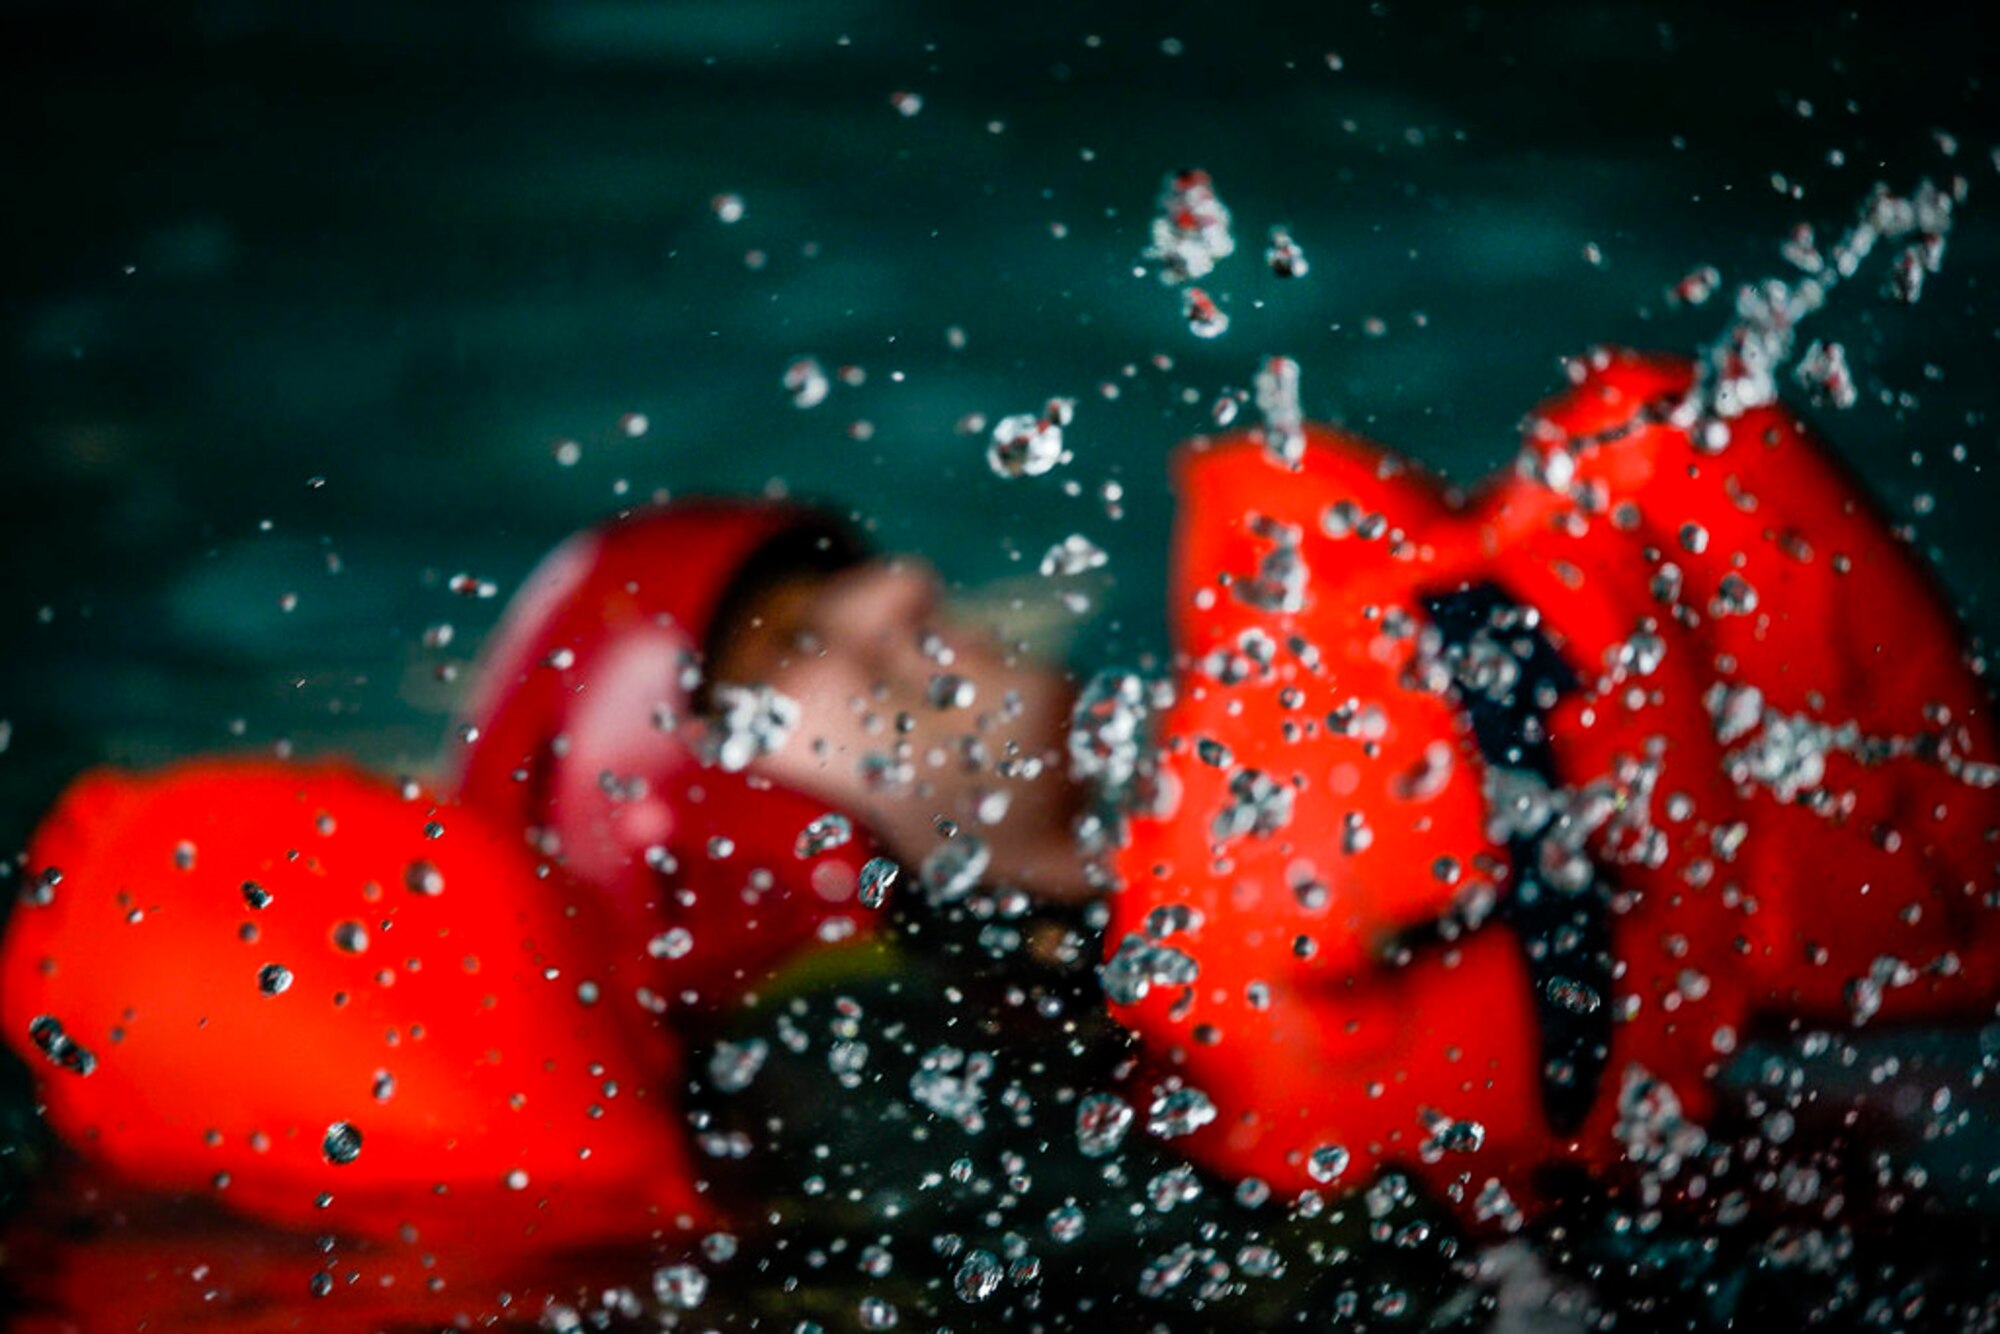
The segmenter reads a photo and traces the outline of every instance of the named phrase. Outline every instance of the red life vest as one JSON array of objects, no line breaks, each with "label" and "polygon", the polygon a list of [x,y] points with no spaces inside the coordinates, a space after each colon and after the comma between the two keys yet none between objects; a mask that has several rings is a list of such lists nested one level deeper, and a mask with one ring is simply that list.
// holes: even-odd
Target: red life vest
[{"label": "red life vest", "polygon": [[1991,711],[1940,591],[1847,476],[1782,408],[1754,409],[1698,443],[1683,412],[1691,368],[1623,352],[1594,355],[1571,391],[1531,417],[1522,467],[1464,498],[1363,440],[1318,427],[1297,470],[1272,460],[1254,436],[1195,442],[1181,454],[1173,614],[1182,677],[1162,734],[1166,809],[1134,820],[1119,862],[1110,948],[1171,952],[1149,992],[1116,1012],[1220,1113],[1186,1143],[1210,1167],[1289,1190],[1365,1182],[1379,1164],[1411,1167],[1478,1217],[1510,1213],[1489,1182],[1531,1208],[1537,1168],[1566,1161],[1596,1167],[1655,1153],[1663,1111],[1698,1121],[1711,1106],[1710,1078],[1761,1017],[1835,1026],[1982,1013],[2000,996],[2000,915],[1993,910],[2000,806]]},{"label": "red life vest", "polygon": [[29,853],[37,891],[9,922],[0,963],[0,1027],[37,1072],[52,1127],[93,1167],[144,1189],[205,1192],[250,1217],[354,1236],[392,1238],[412,1222],[426,1245],[465,1240],[497,1250],[676,1231],[713,1221],[677,1111],[683,1039],[669,1011],[733,1000],[807,944],[869,929],[854,903],[859,869],[874,849],[864,831],[800,840],[828,807],[704,756],[700,653],[733,588],[755,560],[831,564],[831,526],[791,507],[698,501],[644,512],[571,539],[532,575],[487,650],[456,800],[409,796],[340,766],[197,760],[152,775],[90,774],[76,782],[39,829]]},{"label": "red life vest", "polygon": [[93,1168],[146,1190],[199,1193],[258,1219],[320,1232],[393,1240],[410,1224],[424,1246],[499,1251],[683,1231],[711,1220],[675,1110],[679,1067],[639,1034],[636,1006],[615,1004],[605,977],[602,927],[561,873],[539,874],[514,838],[466,809],[334,766],[204,759],[145,776],[101,771],[79,778],[36,832],[29,853],[38,878],[14,911],[0,949],[0,1031],[35,1073],[49,1124]]}]

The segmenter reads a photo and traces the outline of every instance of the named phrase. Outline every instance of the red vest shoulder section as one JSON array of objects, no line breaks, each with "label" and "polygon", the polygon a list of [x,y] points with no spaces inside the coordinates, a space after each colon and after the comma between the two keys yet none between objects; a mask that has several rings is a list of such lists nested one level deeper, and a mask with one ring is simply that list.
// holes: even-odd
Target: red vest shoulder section
[{"label": "red vest shoulder section", "polygon": [[[1519,1195],[1534,1164],[1565,1156],[1604,1166],[1622,1157],[1620,1090],[1670,1088],[1688,1116],[1706,1112],[1709,1079],[1761,1014],[1837,1025],[1975,1014],[2000,994],[2000,939],[1990,847],[2000,834],[2000,772],[1985,686],[1965,664],[1950,606],[1850,475],[1780,406],[1704,422],[1689,410],[1693,368],[1673,358],[1605,351],[1577,364],[1573,388],[1529,417],[1519,466],[1462,501],[1360,440],[1316,429],[1299,470],[1269,460],[1252,437],[1194,446],[1183,455],[1174,606],[1181,691],[1161,737],[1177,807],[1133,822],[1112,946],[1133,934],[1191,960],[1195,982],[1160,986],[1118,1012],[1214,1097],[1222,1115],[1195,1147],[1225,1169],[1308,1187],[1313,1147],[1338,1142],[1359,1181],[1376,1161],[1411,1163],[1449,1190],[1488,1174]],[[1528,873],[1553,874],[1588,861],[1588,898],[1608,941],[1603,993],[1537,967],[1538,941],[1504,911]],[[1589,1115],[1572,1134],[1551,1130],[1546,1082],[1563,1007],[1610,1016]],[[1455,594],[1507,612],[1457,648],[1438,629]],[[1482,1157],[1457,1161],[1430,1129],[1441,1116],[1485,1125]],[[1529,700],[1508,685],[1534,644],[1558,661]],[[1457,922],[1484,895],[1503,910],[1475,932]]]},{"label": "red vest shoulder section", "polygon": [[[1476,1088],[1490,1118],[1532,1093],[1532,1050],[1517,1043],[1519,1061],[1456,1067],[1490,1010],[1518,1006],[1518,964],[1503,952],[1485,951],[1467,967],[1396,969],[1385,963],[1406,931],[1435,923],[1456,901],[1479,894],[1500,863],[1486,828],[1482,764],[1457,711],[1424,661],[1425,595],[1461,586],[1475,556],[1441,487],[1363,441],[1316,426],[1297,470],[1271,460],[1253,436],[1195,445],[1180,456],[1173,609],[1180,651],[1176,701],[1157,737],[1172,808],[1134,821],[1119,863],[1125,888],[1114,899],[1113,947],[1133,935],[1192,958],[1199,974],[1188,988],[1160,986],[1118,1012],[1154,1044],[1180,1052],[1188,1078],[1208,1091],[1223,1115],[1204,1140],[1237,1171],[1292,1185],[1307,1184],[1311,1149],[1338,1145],[1358,1179],[1382,1156],[1411,1157],[1427,1132],[1402,1097],[1381,1101],[1364,1091],[1406,1081],[1417,1061],[1448,1088]],[[1410,1005],[1420,986],[1446,989],[1466,1002],[1450,1017]]]},{"label": "red vest shoulder section", "polygon": [[[1991,858],[1982,854],[2000,811],[1991,785],[1996,744],[1987,687],[1968,666],[1962,635],[1939,584],[1843,464],[1782,406],[1760,407],[1726,423],[1679,425],[1671,409],[1688,382],[1626,353],[1606,360],[1576,391],[1542,412],[1529,449],[1574,461],[1494,487],[1477,512],[1505,541],[1522,585],[1531,586],[1594,688],[1571,703],[1557,737],[1568,772],[1591,776],[1646,760],[1653,790],[1683,799],[1655,812],[1677,877],[1716,884],[1741,905],[1731,951],[1757,976],[1755,1003],[1837,1015],[1853,993],[1872,996],[1874,972],[1906,978],[1881,997],[1885,1017],[1963,1008],[1995,989]],[[1637,426],[1602,440],[1605,385],[1642,404]]]},{"label": "red vest shoulder section", "polygon": [[562,877],[542,879],[517,843],[462,808],[333,766],[203,760],[145,776],[99,772],[81,778],[40,827],[31,848],[38,890],[13,913],[0,954],[0,1029],[36,1073],[51,1125],[90,1162],[147,1189],[211,1193],[221,1205],[286,1225],[385,1238],[412,1223],[429,1243],[459,1239],[494,1247],[645,1233],[707,1220],[669,1100],[677,1066],[637,1036],[648,1023],[622,978],[603,971],[601,929]]}]

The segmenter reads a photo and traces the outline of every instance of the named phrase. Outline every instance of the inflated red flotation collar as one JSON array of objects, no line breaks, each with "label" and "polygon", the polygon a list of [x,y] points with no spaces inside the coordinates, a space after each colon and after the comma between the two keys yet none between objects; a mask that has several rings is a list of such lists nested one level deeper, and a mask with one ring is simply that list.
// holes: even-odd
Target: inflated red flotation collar
[{"label": "inflated red flotation collar", "polygon": [[729,601],[760,568],[833,568],[857,558],[851,538],[821,515],[792,505],[685,500],[643,511],[572,538],[548,556],[523,586],[484,654],[457,788],[461,798],[499,821],[534,832],[539,847],[602,896],[621,926],[610,961],[625,992],[642,987],[655,1009],[691,996],[710,1005],[754,986],[783,958],[816,939],[839,939],[862,928],[854,897],[859,870],[874,849],[858,825],[845,843],[801,855],[800,834],[830,813],[826,802],[774,786],[714,754],[703,654]]},{"label": "inflated red flotation collar", "polygon": [[74,783],[32,839],[33,890],[15,908],[0,949],[0,1032],[34,1070],[49,1123],[90,1165],[153,1191],[193,1192],[260,1219],[321,1232],[395,1240],[407,1225],[427,1249],[466,1243],[489,1252],[680,1232],[710,1221],[674,1106],[679,1067],[605,1001],[599,929],[562,873],[538,872],[517,841],[466,809],[335,766],[208,759],[141,776],[100,770]]},{"label": "inflated red flotation collar", "polygon": [[1687,364],[1608,352],[1579,367],[1577,388],[1532,417],[1521,468],[1465,500],[1364,441],[1319,427],[1297,471],[1273,460],[1254,436],[1193,444],[1181,456],[1175,618],[1184,678],[1161,737],[1173,811],[1134,820],[1109,940],[1124,973],[1161,979],[1117,1013],[1212,1098],[1221,1115],[1189,1143],[1212,1167],[1293,1189],[1362,1182],[1382,1163],[1410,1165],[1478,1216],[1516,1218],[1544,1164],[1646,1159],[1708,1110],[1710,1077],[1760,1015],[1837,1025],[1976,1011],[2000,995],[2000,916],[1993,912],[1992,842],[2000,822],[1991,713],[1941,594],[1859,490],[1782,409],[1757,409],[1693,439]]}]

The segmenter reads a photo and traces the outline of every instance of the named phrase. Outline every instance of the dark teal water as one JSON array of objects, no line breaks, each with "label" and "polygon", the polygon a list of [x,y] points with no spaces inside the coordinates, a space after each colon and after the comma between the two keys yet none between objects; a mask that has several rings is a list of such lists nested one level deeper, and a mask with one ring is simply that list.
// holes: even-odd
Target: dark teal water
[{"label": "dark teal water", "polygon": [[[562,533],[652,491],[789,489],[861,514],[885,546],[919,549],[968,585],[1019,572],[1015,557],[1082,530],[1112,553],[1113,615],[1078,651],[1096,662],[1159,646],[1166,452],[1269,352],[1301,360],[1306,404],[1467,480],[1510,457],[1517,418],[1560,379],[1556,359],[1607,339],[1688,348],[1722,324],[1723,305],[1671,313],[1661,288],[1701,262],[1735,280],[1784,271],[1776,246],[1796,220],[1837,227],[1869,184],[1964,172],[1972,187],[1943,272],[1913,309],[1854,283],[1812,332],[1846,340],[1863,376],[1864,404],[1825,425],[1918,535],[1979,625],[1990,627],[1995,241],[1991,39],[1974,24],[1879,7],[1835,16],[1819,6],[1449,5],[955,6],[813,2],[300,6],[208,3],[13,6],[5,13],[4,306],[0,713],[13,727],[0,767],[0,829],[13,841],[62,775],[93,759],[152,760],[216,745],[347,747],[383,764],[425,765],[443,724],[419,630],[449,620],[466,656],[500,606],[453,597],[441,581],[461,569],[498,581],[502,595]],[[1203,165],[1236,215],[1240,252],[1211,283],[1235,324],[1210,344],[1189,336],[1171,291],[1133,275],[1163,172]],[[1034,483],[995,480],[955,420],[1034,409],[1056,392],[1080,398],[1072,467]],[[778,380],[794,355],[868,372],[810,413],[792,409]],[[1278,283],[1257,264],[1265,227],[1288,222],[1314,262],[1304,282]],[[1092,493],[1112,476],[1126,486],[1125,518],[1109,523]],[[741,222],[722,226],[708,202],[727,190],[746,202]],[[617,432],[628,411],[650,417],[642,440]],[[562,438],[584,446],[573,469],[551,457]],[[924,98],[914,118],[890,106],[902,89]]]},{"label": "dark teal water", "polygon": [[[1071,653],[1086,668],[1160,649],[1169,449],[1272,352],[1303,364],[1305,405],[1468,481],[1511,458],[1520,415],[1561,382],[1558,358],[1605,340],[1690,350],[1722,326],[1728,299],[1674,311],[1662,289],[1704,262],[1732,282],[1785,271],[1777,246],[1796,221],[1836,230],[1871,184],[1965,175],[1969,192],[1942,271],[1913,308],[1883,298],[1877,273],[1845,288],[1808,333],[1846,342],[1864,393],[1852,411],[1808,410],[1934,559],[1976,630],[1998,629],[1993,418],[2000,248],[1993,40],[1971,11],[1927,18],[1909,6],[1553,4],[901,5],[853,0],[317,5],[189,0],[152,4],[11,4],[1,12],[0,147],[0,628],[0,837],[12,851],[64,778],[91,762],[148,763],[211,748],[345,750],[388,769],[432,764],[453,697],[436,666],[469,658],[519,577],[562,534],[650,493],[786,489],[856,514],[886,548],[921,550],[967,589],[1023,572],[1052,541],[1082,531],[1111,553],[1109,611]],[[1189,335],[1173,292],[1135,273],[1163,172],[1205,167],[1235,214],[1239,254],[1209,283],[1234,323],[1213,343]],[[1078,397],[1073,464],[1044,480],[999,481],[957,419],[1034,410],[1055,393]],[[779,377],[798,354],[867,372],[810,412],[792,408]],[[1313,261],[1309,278],[1281,284],[1257,260],[1273,223],[1287,223]],[[444,586],[461,570],[497,582],[500,598],[468,601]],[[449,621],[458,635],[443,654],[422,648],[422,630]],[[1115,523],[1094,496],[1112,478],[1126,491]],[[725,226],[710,199],[738,193],[744,217]]]}]

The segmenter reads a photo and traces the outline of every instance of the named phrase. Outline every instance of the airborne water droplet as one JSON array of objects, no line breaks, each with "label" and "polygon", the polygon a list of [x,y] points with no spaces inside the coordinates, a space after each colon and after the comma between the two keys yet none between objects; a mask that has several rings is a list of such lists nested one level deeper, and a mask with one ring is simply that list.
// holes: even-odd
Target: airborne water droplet
[{"label": "airborne water droplet", "polygon": [[1039,568],[1044,577],[1065,577],[1079,575],[1102,567],[1109,561],[1106,552],[1081,534],[1072,534],[1050,548],[1041,561]]},{"label": "airborne water droplet", "polygon": [[862,906],[869,909],[878,909],[884,904],[890,890],[900,875],[900,866],[890,858],[877,856],[865,863],[860,874],[858,898]]},{"label": "airborne water droplet", "polygon": [[1281,278],[1297,278],[1306,276],[1310,267],[1304,251],[1284,227],[1272,227],[1270,234],[1270,242],[1265,258],[1274,276]]},{"label": "airborne water droplet", "polygon": [[1146,258],[1159,261],[1161,280],[1172,285],[1202,278],[1214,270],[1217,262],[1230,256],[1235,250],[1230,212],[1216,193],[1209,173],[1193,168],[1169,175],[1157,200],[1159,212],[1152,222]]},{"label": "airborne water droplet", "polygon": [[1313,1150],[1307,1160],[1307,1173],[1313,1180],[1322,1184],[1328,1184],[1340,1178],[1346,1171],[1350,1161],[1350,1155],[1347,1149],[1338,1145],[1324,1145]]},{"label": "airborne water droplet", "polygon": [[857,1318],[862,1328],[869,1330],[885,1330],[894,1328],[899,1324],[900,1314],[898,1308],[892,1303],[880,1297],[871,1296],[862,1299],[857,1308]]},{"label": "airborne water droplet", "polygon": [[1162,1138],[1172,1138],[1191,1133],[1213,1121],[1218,1113],[1206,1093],[1194,1088],[1179,1088],[1156,1098],[1149,1110],[1148,1131]]},{"label": "airborne water droplet", "polygon": [[350,1164],[358,1158],[362,1147],[362,1135],[358,1128],[346,1122],[334,1122],[327,1128],[322,1145],[323,1154],[328,1162],[337,1165]]},{"label": "airborne water droplet", "polygon": [[762,1039],[752,1038],[739,1044],[727,1041],[718,1041],[708,1064],[708,1074],[711,1083],[719,1093],[736,1093],[748,1087],[762,1068],[769,1054],[769,1044]]},{"label": "airborne water droplet", "polygon": [[1545,991],[1550,1000],[1562,1008],[1576,1014],[1589,1014],[1598,1009],[1602,1002],[1600,995],[1592,988],[1572,979],[1558,976],[1550,978],[1545,987]]},{"label": "airborne water droplet", "polygon": [[655,958],[679,959],[686,956],[693,949],[694,939],[688,928],[676,926],[652,938],[648,945],[648,954]]},{"label": "airborne water droplet", "polygon": [[259,990],[266,996],[277,996],[290,988],[294,979],[293,974],[289,968],[277,963],[270,963],[261,967],[257,975]]},{"label": "airborne water droplet", "polygon": [[1004,1276],[1004,1270],[997,1256],[983,1249],[975,1249],[968,1254],[954,1277],[954,1289],[961,1300],[968,1303],[982,1302],[998,1290]]},{"label": "airborne water droplet", "polygon": [[1133,1109],[1121,1098],[1110,1094],[1091,1094],[1080,1101],[1076,1116],[1076,1130],[1079,1149],[1087,1157],[1105,1157],[1117,1151],[1135,1119]]},{"label": "airborne water droplet", "polygon": [[926,857],[920,869],[920,878],[933,903],[944,904],[964,898],[978,883],[990,863],[990,851],[981,839],[966,834],[940,846]]},{"label": "airborne water droplet", "polygon": [[1051,1211],[1047,1219],[1047,1231],[1052,1240],[1065,1244],[1076,1240],[1083,1235],[1086,1225],[1086,1216],[1083,1210],[1073,1203],[1061,1206]]},{"label": "airborne water droplet", "polygon": [[66,1034],[60,1021],[50,1015],[40,1015],[29,1024],[29,1037],[50,1062],[81,1076],[88,1076],[95,1070],[97,1062],[95,1055]]},{"label": "airborne water droplet", "polygon": [[1303,411],[1300,398],[1300,366],[1291,357],[1275,356],[1267,359],[1255,376],[1255,402],[1264,419],[1264,446],[1275,461],[1288,466],[1295,466],[1303,459],[1306,447]]},{"label": "airborne water droplet", "polygon": [[829,813],[809,822],[796,839],[794,850],[797,859],[806,860],[846,844],[852,839],[852,826],[848,818],[837,813]]},{"label": "airborne water droplet", "polygon": [[994,428],[987,452],[988,465],[996,475],[1005,478],[1033,477],[1047,473],[1063,460],[1064,452],[1063,424],[1052,417],[1022,413],[1005,417]]},{"label": "airborne water droplet", "polygon": [[654,1294],[664,1307],[675,1310],[691,1310],[701,1305],[707,1293],[708,1279],[704,1272],[690,1264],[678,1264],[659,1269],[653,1276]]},{"label": "airborne water droplet", "polygon": [[1208,341],[1221,336],[1230,326],[1230,317],[1202,287],[1190,286],[1183,293],[1183,317],[1193,335]]},{"label": "airborne water droplet", "polygon": [[821,364],[814,357],[804,356],[791,361],[784,373],[782,385],[790,394],[793,405],[802,410],[808,410],[821,404],[830,393],[830,380]]}]

